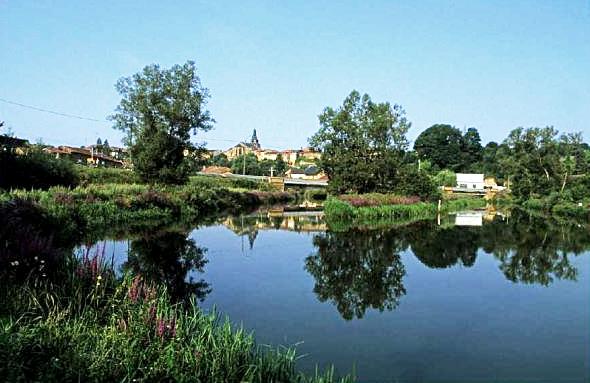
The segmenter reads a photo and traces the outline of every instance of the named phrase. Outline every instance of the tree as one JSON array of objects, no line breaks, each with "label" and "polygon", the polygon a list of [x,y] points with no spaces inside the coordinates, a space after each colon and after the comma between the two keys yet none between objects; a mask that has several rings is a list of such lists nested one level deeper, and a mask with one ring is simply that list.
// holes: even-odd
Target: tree
[{"label": "tree", "polygon": [[195,134],[199,131],[207,131],[212,128],[213,119],[205,108],[209,95],[208,90],[201,85],[194,62],[189,61],[182,65],[176,65],[169,69],[162,69],[157,65],[146,66],[142,71],[130,77],[120,78],[115,87],[122,97],[114,115],[110,116],[115,128],[126,133],[125,142],[129,147],[134,168],[144,181],[179,184],[187,181],[188,167],[184,155],[186,150],[191,151],[195,147],[190,141],[191,133]]},{"label": "tree", "polygon": [[284,160],[281,154],[278,154],[274,165],[274,175],[277,176],[281,176],[284,174],[287,169],[287,164]]},{"label": "tree", "polygon": [[394,188],[396,172],[403,159],[404,153],[408,146],[406,135],[410,125],[401,106],[384,103],[374,103],[367,94],[362,96],[356,91],[352,91],[337,110],[327,106],[319,117],[320,129],[309,140],[312,147],[322,152],[320,165],[330,178],[330,189],[334,192],[356,192],[360,193],[378,191],[385,192]]},{"label": "tree", "polygon": [[221,153],[212,157],[210,162],[212,166],[229,167],[230,167],[230,163],[226,155],[222,153]]},{"label": "tree", "polygon": [[231,167],[232,173],[237,174],[257,175],[261,175],[261,171],[256,155],[253,153],[248,153],[244,155],[240,155],[231,161]]},{"label": "tree", "polygon": [[572,144],[567,136],[563,136],[561,140],[557,140],[558,131],[549,125],[544,128],[517,128],[512,131],[497,152],[498,161],[510,182],[512,191],[515,197],[525,199],[543,195],[548,195],[554,192],[562,192],[569,174],[575,169],[570,150]]},{"label": "tree", "polygon": [[430,161],[436,169],[449,169],[455,171],[462,171],[465,159],[463,154],[464,144],[464,138],[459,129],[447,124],[436,124],[422,132],[417,138],[414,144],[414,149],[417,153],[420,159]]},{"label": "tree", "polygon": [[482,160],[483,150],[481,143],[481,139],[479,133],[476,128],[472,127],[467,129],[463,136],[463,146],[462,150],[463,154],[463,159],[462,170],[472,171],[477,164]]}]

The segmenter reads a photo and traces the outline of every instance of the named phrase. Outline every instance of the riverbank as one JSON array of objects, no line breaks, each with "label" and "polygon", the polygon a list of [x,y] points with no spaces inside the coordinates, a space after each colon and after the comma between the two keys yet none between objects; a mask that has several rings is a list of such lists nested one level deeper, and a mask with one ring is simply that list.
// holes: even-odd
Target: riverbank
[{"label": "riverbank", "polygon": [[297,354],[294,348],[281,347],[271,348],[256,344],[253,334],[238,326],[232,325],[228,318],[223,319],[216,313],[204,313],[194,302],[174,303],[164,288],[144,281],[140,276],[126,276],[118,280],[112,267],[97,254],[88,258],[65,257],[59,263],[60,269],[56,269],[46,276],[8,283],[10,276],[5,270],[0,276],[3,283],[2,298],[3,304],[0,310],[0,376],[9,381],[73,382],[78,381],[110,382],[115,381],[250,382],[352,382],[351,378],[336,379],[332,369],[308,377],[296,371]]},{"label": "riverbank", "polygon": [[[195,382],[351,382],[352,378],[336,379],[333,369],[309,377],[296,370],[296,349],[285,347],[270,348],[256,344],[253,333],[230,324],[230,320],[215,313],[205,313],[197,305],[197,296],[173,297],[165,282],[155,282],[140,272],[128,270],[118,277],[112,261],[108,261],[103,250],[92,254],[75,255],[71,248],[75,234],[100,226],[94,219],[107,220],[100,224],[109,224],[108,214],[123,220],[144,218],[149,221],[159,214],[166,220],[183,216],[184,208],[197,209],[194,205],[186,206],[186,193],[195,192],[194,185],[175,189],[149,187],[145,185],[95,185],[85,188],[39,192],[15,191],[2,196],[12,200],[0,203],[0,235],[3,245],[0,251],[0,301],[4,302],[0,310],[0,375],[11,381],[160,381],[165,380]],[[235,192],[225,189],[206,192],[200,189],[197,200],[204,206],[215,207],[234,205],[235,209],[271,200],[280,196],[253,192]],[[185,234],[177,233],[180,239],[184,238],[180,255],[163,249],[156,255],[169,260],[166,264],[170,267],[198,268],[205,262],[199,249]],[[165,267],[157,272],[167,277],[177,273]],[[130,199],[127,203],[117,211],[111,208],[121,203],[120,199]],[[151,236],[157,235],[153,226],[149,231]],[[209,210],[198,209],[198,216]]]},{"label": "riverbank", "polygon": [[360,195],[328,198],[324,206],[324,210],[327,223],[333,229],[355,226],[408,224],[413,221],[435,218],[440,213],[446,213],[464,210],[484,208],[488,202],[481,198],[466,198],[441,200],[440,210],[437,202],[423,202],[412,198],[381,194],[371,194],[367,195]]},{"label": "riverbank", "polygon": [[54,187],[44,190],[12,190],[0,194],[0,203],[16,199],[34,201],[52,217],[78,236],[98,238],[119,228],[129,231],[142,230],[148,227],[171,225],[180,222],[195,223],[209,216],[224,213],[236,213],[262,206],[294,201],[297,197],[296,193],[267,190],[256,190],[257,183],[241,183],[237,186],[231,181],[209,179],[205,177],[194,177],[187,185],[177,186],[113,183],[94,183],[74,188]]}]

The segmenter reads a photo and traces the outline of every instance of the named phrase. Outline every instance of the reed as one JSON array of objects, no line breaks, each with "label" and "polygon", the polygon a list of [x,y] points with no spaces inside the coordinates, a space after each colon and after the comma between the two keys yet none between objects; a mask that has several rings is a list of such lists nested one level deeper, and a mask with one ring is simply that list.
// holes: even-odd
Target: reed
[{"label": "reed", "polygon": [[[400,201],[403,203],[385,203],[381,205],[371,205],[359,204],[359,206],[353,206],[349,201],[351,197],[339,198],[331,197],[326,202],[324,206],[324,210],[329,227],[335,229],[353,226],[369,226],[405,223],[426,219],[434,218],[439,213],[437,204],[426,202],[415,202],[411,203],[398,196],[393,196],[389,198],[385,196],[380,196],[376,199],[373,195],[365,199],[362,195],[352,197],[353,201],[363,200],[374,201]],[[467,209],[481,208],[486,206],[486,201],[482,199],[469,198],[448,200],[442,203],[440,212],[445,213]]]},{"label": "reed", "polygon": [[1,294],[4,304],[0,309],[0,375],[7,381],[36,381],[57,382],[92,381],[99,382],[122,381],[242,382],[352,382],[352,377],[337,378],[332,369],[308,377],[296,370],[298,356],[295,348],[281,346],[274,348],[257,344],[252,333],[213,312],[206,313],[197,306],[196,301],[174,303],[164,287],[146,282],[139,276],[126,275],[120,279],[116,278],[112,265],[97,250],[96,254],[85,254],[64,260],[61,276],[56,280],[30,278],[20,281],[11,280],[6,273],[0,273],[3,289]]}]

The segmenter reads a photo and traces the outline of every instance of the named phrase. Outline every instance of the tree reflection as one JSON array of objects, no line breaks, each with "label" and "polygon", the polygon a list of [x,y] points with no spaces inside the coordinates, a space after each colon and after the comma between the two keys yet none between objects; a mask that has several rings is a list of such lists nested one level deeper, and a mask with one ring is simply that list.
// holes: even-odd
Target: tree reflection
[{"label": "tree reflection", "polygon": [[381,311],[394,309],[399,303],[399,299],[406,293],[402,281],[405,271],[398,252],[399,244],[395,238],[383,232],[365,232],[354,230],[344,233],[337,233],[329,232],[315,236],[313,241],[317,249],[317,253],[308,257],[305,262],[305,268],[316,280],[314,290],[320,301],[330,300],[334,302],[342,317],[348,320],[363,317],[365,312],[369,308],[377,309]]},{"label": "tree reflection", "polygon": [[514,282],[533,283],[548,285],[556,279],[577,280],[577,269],[570,263],[568,254],[578,254],[590,248],[590,236],[586,225],[556,223],[545,217],[535,217],[515,209],[509,223],[495,222],[483,226],[480,235],[480,245],[484,250],[493,254],[500,262],[500,269],[508,279]]},{"label": "tree reflection", "polygon": [[332,301],[344,319],[362,318],[367,309],[390,310],[395,309],[400,299],[406,292],[402,282],[405,272],[398,253],[408,248],[428,268],[446,268],[459,264],[469,268],[474,265],[480,249],[493,256],[500,262],[499,268],[508,280],[519,283],[549,285],[557,279],[576,280],[579,271],[569,262],[573,254],[579,254],[590,249],[590,234],[589,225],[574,224],[552,220],[545,217],[535,217],[516,210],[508,220],[496,218],[478,227],[450,226],[439,226],[432,222],[424,221],[398,228],[367,230],[353,229],[343,232],[328,232],[315,235],[313,242],[317,252],[306,258],[305,268],[315,279],[314,291],[320,301]]},{"label": "tree reflection", "polygon": [[446,268],[454,265],[459,262],[466,267],[471,267],[475,262],[477,256],[479,233],[478,228],[472,227],[439,227],[430,222],[413,225],[403,230],[402,235],[407,236],[407,240],[410,244],[412,252],[423,264],[431,268]]},{"label": "tree reflection", "polygon": [[211,290],[209,284],[202,279],[196,281],[193,276],[186,277],[190,272],[202,272],[207,261],[204,256],[206,250],[197,246],[193,239],[188,238],[186,234],[178,232],[161,232],[133,240],[130,245],[128,259],[126,263],[122,266],[124,270],[130,270],[134,273],[142,275],[146,280],[164,284],[167,288],[172,298],[180,301],[195,297],[202,301]]}]

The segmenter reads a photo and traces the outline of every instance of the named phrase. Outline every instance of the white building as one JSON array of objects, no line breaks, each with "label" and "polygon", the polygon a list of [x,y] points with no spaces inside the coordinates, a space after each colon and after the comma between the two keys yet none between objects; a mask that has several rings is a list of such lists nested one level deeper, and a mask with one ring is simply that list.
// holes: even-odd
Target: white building
[{"label": "white building", "polygon": [[455,226],[482,226],[483,222],[483,212],[458,212],[455,217]]},{"label": "white building", "polygon": [[459,173],[456,174],[457,184],[457,188],[479,190],[483,190],[485,186],[484,179],[484,174]]}]

